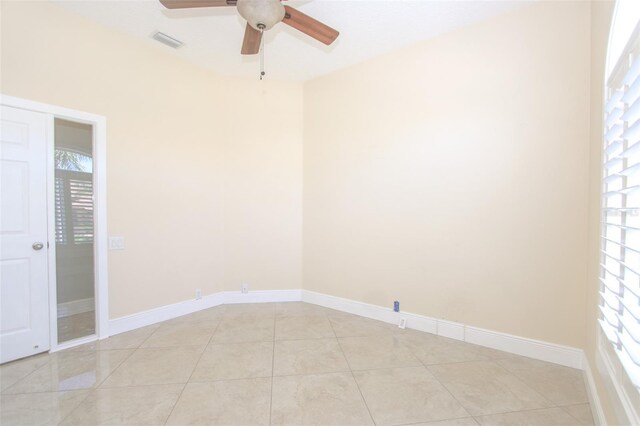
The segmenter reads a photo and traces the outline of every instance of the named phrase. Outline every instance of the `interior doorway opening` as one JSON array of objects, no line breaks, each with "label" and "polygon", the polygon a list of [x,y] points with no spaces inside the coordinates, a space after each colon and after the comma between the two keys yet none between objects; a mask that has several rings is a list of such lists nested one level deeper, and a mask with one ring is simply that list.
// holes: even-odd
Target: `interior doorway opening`
[{"label": "interior doorway opening", "polygon": [[57,334],[59,343],[94,335],[96,330],[94,251],[93,148],[93,129],[92,125],[54,118],[54,170],[56,273]]}]

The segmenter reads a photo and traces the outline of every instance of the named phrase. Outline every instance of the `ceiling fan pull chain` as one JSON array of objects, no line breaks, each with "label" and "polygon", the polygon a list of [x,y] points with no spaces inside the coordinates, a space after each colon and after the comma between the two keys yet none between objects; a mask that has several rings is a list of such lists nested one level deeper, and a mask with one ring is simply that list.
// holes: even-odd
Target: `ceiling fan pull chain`
[{"label": "ceiling fan pull chain", "polygon": [[261,34],[261,38],[260,55],[260,80],[263,80],[263,76],[265,76],[264,65],[264,51],[265,47],[263,34],[264,30],[262,29],[260,30]]}]

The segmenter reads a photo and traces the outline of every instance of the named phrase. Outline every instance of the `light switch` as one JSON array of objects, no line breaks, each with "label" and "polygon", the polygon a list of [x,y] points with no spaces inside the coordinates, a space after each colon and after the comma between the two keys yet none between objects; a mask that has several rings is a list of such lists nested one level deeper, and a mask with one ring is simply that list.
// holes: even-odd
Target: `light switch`
[{"label": "light switch", "polygon": [[124,248],[124,237],[120,236],[115,236],[117,237],[109,237],[109,249],[112,250],[123,250]]}]

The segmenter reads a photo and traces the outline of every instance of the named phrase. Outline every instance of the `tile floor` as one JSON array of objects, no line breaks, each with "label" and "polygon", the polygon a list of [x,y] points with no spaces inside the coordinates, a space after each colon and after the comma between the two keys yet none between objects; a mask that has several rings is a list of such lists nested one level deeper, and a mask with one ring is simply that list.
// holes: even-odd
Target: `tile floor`
[{"label": "tile floor", "polygon": [[428,425],[439,426],[504,425],[593,425],[581,372],[575,370],[424,333],[400,329],[395,326],[303,303],[288,303],[221,306],[50,355],[44,354],[0,366],[0,425],[201,425],[269,425]]},{"label": "tile floor", "polygon": [[65,317],[58,318],[58,342],[64,342],[82,337],[93,335],[95,332],[95,311],[90,311]]}]

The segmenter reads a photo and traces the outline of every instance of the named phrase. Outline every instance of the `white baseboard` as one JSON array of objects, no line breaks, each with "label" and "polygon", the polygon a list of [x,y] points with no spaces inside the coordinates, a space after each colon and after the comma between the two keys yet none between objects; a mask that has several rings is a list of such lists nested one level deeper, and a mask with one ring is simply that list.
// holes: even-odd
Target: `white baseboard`
[{"label": "white baseboard", "polygon": [[464,324],[443,320],[437,320],[437,335],[463,341],[465,340],[465,328]]},{"label": "white baseboard", "polygon": [[196,312],[205,309],[225,304],[253,303],[301,301],[301,290],[269,290],[267,291],[251,291],[244,294],[240,292],[228,291],[215,293],[205,296],[200,299],[192,299],[126,316],[114,319],[109,321],[109,335],[114,335]]},{"label": "white baseboard", "polygon": [[593,418],[595,426],[606,426],[606,421],[598,393],[592,371],[586,355],[583,355],[583,373]]},{"label": "white baseboard", "polygon": [[209,295],[197,300],[189,300],[109,321],[110,336],[223,304],[302,301],[353,314],[393,324],[399,324],[400,319],[405,318],[407,328],[430,333],[557,364],[579,369],[583,368],[583,350],[464,325],[459,323],[403,312],[396,312],[388,308],[305,290],[270,290],[266,291],[251,291],[245,294],[238,292],[221,292]]},{"label": "white baseboard", "polygon": [[95,303],[94,298],[86,298],[57,304],[57,317],[60,318],[78,314],[88,312],[95,310]]},{"label": "white baseboard", "polygon": [[468,326],[458,323],[404,312],[396,313],[392,309],[314,292],[303,290],[302,295],[303,301],[381,321],[397,325],[402,317],[408,319],[405,327],[463,341],[561,365],[579,369],[583,367],[583,350],[569,347]]},{"label": "white baseboard", "polygon": [[213,307],[224,304],[224,293],[220,292],[205,296],[200,299],[192,299],[165,306],[118,318],[109,321],[109,335],[114,335],[150,325]]},{"label": "white baseboard", "polygon": [[253,303],[284,302],[301,301],[302,290],[296,289],[292,289],[290,290],[278,290],[256,291],[251,291],[247,293],[242,293],[238,291],[227,291],[223,292],[224,304]]},{"label": "white baseboard", "polygon": [[584,352],[580,349],[531,339],[474,327],[465,326],[465,341],[471,343],[520,355],[565,366],[578,369],[582,369]]}]

